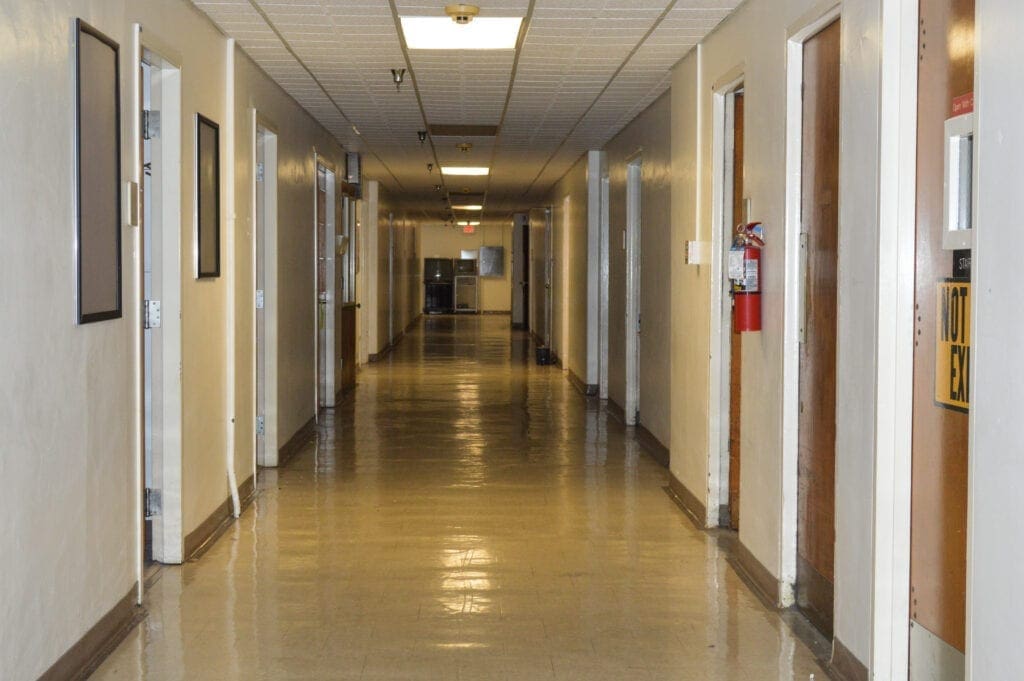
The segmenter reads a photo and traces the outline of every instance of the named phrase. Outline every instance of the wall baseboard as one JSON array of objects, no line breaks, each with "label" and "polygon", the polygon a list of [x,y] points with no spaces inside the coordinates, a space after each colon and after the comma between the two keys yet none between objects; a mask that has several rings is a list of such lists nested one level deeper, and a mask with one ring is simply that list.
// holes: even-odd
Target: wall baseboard
[{"label": "wall baseboard", "polygon": [[834,606],[834,584],[827,579],[802,556],[797,555],[797,570],[795,594],[797,607],[804,616],[827,637],[831,637],[833,632]]},{"label": "wall baseboard", "polygon": [[621,423],[625,425],[625,414],[624,409],[613,400],[609,398],[606,402],[606,410]]},{"label": "wall baseboard", "polygon": [[391,353],[398,344],[405,336],[423,317],[423,313],[419,313],[406,327],[404,330],[398,333],[393,341],[387,344],[376,353],[368,353],[367,363],[375,363],[384,359],[387,355]]},{"label": "wall baseboard", "polygon": [[356,389],[357,385],[353,385],[347,388],[342,388],[337,391],[335,395],[335,406],[329,409],[334,409],[341,405],[347,397],[351,395]]},{"label": "wall baseboard", "polygon": [[593,397],[598,395],[598,386],[594,384],[587,384],[570,369],[568,371],[568,375],[570,382],[579,392],[588,397]]},{"label": "wall baseboard", "polygon": [[[670,450],[666,447],[644,426],[638,423],[634,426],[626,426],[634,428],[634,437],[641,445],[658,463],[667,468],[670,463]],[[613,400],[608,398],[605,406],[606,410],[621,423],[625,425],[625,410]]]},{"label": "wall baseboard", "polygon": [[732,563],[735,570],[747,581],[758,596],[771,608],[778,609],[780,602],[780,587],[779,582],[771,573],[750,551],[742,542],[736,541],[734,559]]},{"label": "wall baseboard", "polygon": [[137,581],[124,596],[94,625],[39,677],[39,681],[60,681],[86,679],[145,616],[145,610],[136,604],[138,585]]},{"label": "wall baseboard", "polygon": [[[183,554],[186,560],[195,560],[208,550],[233,521],[233,506],[230,494],[203,522],[185,537]],[[240,485],[238,491],[241,504],[241,511],[245,510],[255,497],[255,490],[254,477],[250,477]]]},{"label": "wall baseboard", "polygon": [[830,665],[831,671],[844,681],[869,681],[869,673],[867,667],[837,638],[833,639],[833,653]]},{"label": "wall baseboard", "polygon": [[706,508],[704,504],[669,470],[669,490],[670,494],[698,530],[705,530]]},{"label": "wall baseboard", "polygon": [[660,464],[667,469],[670,464],[670,450],[659,441],[643,424],[638,424],[634,427],[636,438],[644,449]]},{"label": "wall baseboard", "polygon": [[283,467],[288,464],[295,455],[309,442],[314,438],[316,421],[314,416],[302,426],[284,445],[279,448],[277,468]]}]

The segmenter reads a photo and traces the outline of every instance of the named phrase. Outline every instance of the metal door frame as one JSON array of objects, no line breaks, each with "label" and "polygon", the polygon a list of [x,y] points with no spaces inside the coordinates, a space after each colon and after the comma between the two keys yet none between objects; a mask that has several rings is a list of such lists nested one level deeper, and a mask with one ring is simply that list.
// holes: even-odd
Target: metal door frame
[{"label": "metal door frame", "polygon": [[627,161],[626,194],[626,214],[625,247],[626,252],[625,317],[625,399],[624,410],[626,425],[635,425],[639,422],[640,398],[640,388],[641,298],[641,257],[642,242],[641,238],[642,216],[642,154],[638,152]]}]

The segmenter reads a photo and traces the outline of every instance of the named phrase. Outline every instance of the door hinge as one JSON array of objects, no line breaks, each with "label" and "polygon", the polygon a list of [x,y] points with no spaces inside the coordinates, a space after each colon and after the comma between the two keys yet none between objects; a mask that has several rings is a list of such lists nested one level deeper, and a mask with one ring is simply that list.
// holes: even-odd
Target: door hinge
[{"label": "door hinge", "polygon": [[144,300],[143,317],[144,329],[152,329],[161,327],[161,301],[157,300]]},{"label": "door hinge", "polygon": [[265,177],[265,167],[263,162],[258,162],[256,165],[256,182],[263,182]]},{"label": "door hinge", "polygon": [[256,433],[259,437],[265,435],[265,417],[262,415],[256,417]]},{"label": "door hinge", "polygon": [[256,309],[264,309],[265,301],[264,290],[260,289],[257,289],[255,295],[255,305]]},{"label": "door hinge", "polygon": [[160,515],[162,510],[162,495],[159,489],[145,488],[144,503],[144,508],[145,518],[151,518]]},{"label": "door hinge", "polygon": [[143,135],[144,139],[148,140],[160,137],[160,112],[156,111],[144,110],[142,118]]}]

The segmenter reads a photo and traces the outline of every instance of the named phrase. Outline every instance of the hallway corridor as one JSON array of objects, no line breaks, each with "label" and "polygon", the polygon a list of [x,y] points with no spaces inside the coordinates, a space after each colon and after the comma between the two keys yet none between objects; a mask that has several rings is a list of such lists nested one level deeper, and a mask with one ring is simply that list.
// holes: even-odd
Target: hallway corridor
[{"label": "hallway corridor", "polygon": [[147,617],[92,676],[97,679],[719,679],[749,680],[826,678],[813,653],[777,614],[765,608],[730,568],[715,536],[698,531],[664,491],[668,476],[614,417],[576,393],[558,369],[531,363],[532,343],[503,316],[425,317],[383,361],[361,369],[358,388],[322,420],[316,439],[279,471],[261,470],[257,499],[199,561],[158,571],[146,596]]}]

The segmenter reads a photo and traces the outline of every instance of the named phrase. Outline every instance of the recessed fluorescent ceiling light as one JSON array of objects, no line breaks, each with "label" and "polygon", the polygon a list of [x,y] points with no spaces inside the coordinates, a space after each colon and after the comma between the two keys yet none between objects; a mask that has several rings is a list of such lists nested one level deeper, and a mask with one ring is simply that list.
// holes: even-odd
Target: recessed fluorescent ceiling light
[{"label": "recessed fluorescent ceiling light", "polygon": [[522,17],[498,17],[476,18],[471,23],[459,25],[447,17],[401,17],[402,29],[409,49],[418,50],[489,50],[514,49],[522,21]]},{"label": "recessed fluorescent ceiling light", "polygon": [[467,205],[454,205],[451,207],[455,210],[475,211],[482,210],[482,205],[471,204],[473,205],[465,204]]},{"label": "recessed fluorescent ceiling light", "polygon": [[449,167],[442,167],[442,174],[456,176],[486,176],[489,172],[489,168],[485,167]]},{"label": "recessed fluorescent ceiling light", "polygon": [[457,224],[460,226],[477,226],[481,223],[478,221],[459,221]]}]

